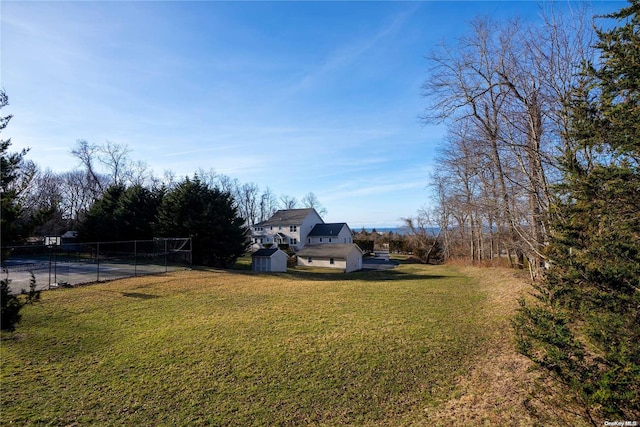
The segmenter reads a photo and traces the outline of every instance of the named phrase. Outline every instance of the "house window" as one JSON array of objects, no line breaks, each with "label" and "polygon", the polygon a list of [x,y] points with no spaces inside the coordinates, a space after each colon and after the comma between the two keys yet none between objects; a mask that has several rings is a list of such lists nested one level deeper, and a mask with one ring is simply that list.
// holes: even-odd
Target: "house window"
[{"label": "house window", "polygon": [[332,243],[332,238],[329,238],[329,243]]},{"label": "house window", "polygon": [[330,258],[330,264],[333,265],[334,263],[334,258]]},{"label": "house window", "polygon": [[320,243],[324,242],[323,241],[322,237],[320,237],[319,240]]},{"label": "house window", "polygon": [[289,227],[290,228],[290,232],[297,232],[297,226],[294,225]]},{"label": "house window", "polygon": [[290,239],[290,244],[294,244],[293,245],[297,244],[297,239],[295,238],[290,238],[289,241]]},{"label": "house window", "polygon": [[311,243],[311,239],[309,237],[308,242],[309,243]]},{"label": "house window", "polygon": [[312,263],[312,258],[310,257],[308,257],[308,263]]}]

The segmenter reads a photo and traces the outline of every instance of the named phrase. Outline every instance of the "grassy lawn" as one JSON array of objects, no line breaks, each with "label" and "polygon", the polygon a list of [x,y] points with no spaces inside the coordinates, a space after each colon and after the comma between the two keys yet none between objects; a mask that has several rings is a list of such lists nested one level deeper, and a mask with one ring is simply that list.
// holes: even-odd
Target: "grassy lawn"
[{"label": "grassy lawn", "polygon": [[[466,394],[479,392],[463,380],[474,376],[489,347],[505,334],[506,310],[491,309],[509,283],[495,291],[460,268],[406,264],[392,271],[348,274],[296,270],[276,275],[260,275],[244,271],[189,271],[129,279],[71,289],[63,289],[42,293],[42,302],[25,308],[22,322],[14,334],[3,333],[0,351],[2,370],[0,424],[5,425],[347,425],[436,425],[455,409],[447,408]],[[490,410],[478,408],[484,420],[509,420],[518,410],[506,406]],[[505,298],[502,306],[516,306],[515,298]]]}]

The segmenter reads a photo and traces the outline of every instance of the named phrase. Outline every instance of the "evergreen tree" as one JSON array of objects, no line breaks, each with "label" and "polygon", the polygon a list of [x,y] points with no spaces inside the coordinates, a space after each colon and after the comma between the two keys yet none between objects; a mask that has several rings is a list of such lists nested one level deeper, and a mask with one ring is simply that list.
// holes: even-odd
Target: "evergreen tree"
[{"label": "evergreen tree", "polygon": [[24,305],[17,295],[12,294],[9,286],[10,282],[9,279],[2,279],[0,282],[0,329],[9,331],[13,331],[21,319],[20,311]]},{"label": "evergreen tree", "polygon": [[114,213],[114,217],[117,222],[118,230],[122,240],[145,240],[154,238],[153,229],[158,211],[163,195],[163,190],[151,190],[139,185],[135,185],[126,189],[121,196]]},{"label": "evergreen tree", "polygon": [[[11,185],[18,177],[20,163],[26,152],[24,150],[20,153],[11,153],[8,151],[11,144],[10,138],[7,140],[0,140],[0,184],[1,210],[0,217],[2,244],[4,246],[19,242],[24,237],[21,232],[19,225],[19,220],[21,216],[21,207],[18,201],[16,189]],[[12,117],[12,115],[0,117],[0,131],[5,129]],[[8,98],[3,89],[0,93],[0,109],[8,105]]]},{"label": "evergreen tree", "polygon": [[[22,243],[28,237],[38,221],[44,222],[51,213],[44,210],[33,212],[31,216],[26,213],[21,202],[21,194],[28,185],[31,175],[22,170],[24,163],[24,158],[28,151],[25,149],[16,153],[10,153],[11,139],[0,140],[0,234],[3,247]],[[4,90],[0,90],[0,110],[8,105],[8,98]],[[4,130],[13,116],[8,115],[0,118],[0,131]]]},{"label": "evergreen tree", "polygon": [[623,21],[618,27],[598,33],[601,64],[587,66],[583,86],[577,88],[568,110],[571,120],[570,143],[561,160],[564,176],[563,184],[558,187],[553,209],[552,236],[547,251],[551,266],[544,281],[538,287],[538,304],[522,304],[515,323],[520,351],[551,372],[574,390],[586,406],[589,414],[596,414],[606,419],[616,416],[638,421],[640,414],[640,85],[640,1],[633,0],[628,7],[607,17]]},{"label": "evergreen tree", "polygon": [[[86,242],[113,241],[122,240],[120,230],[121,224],[116,216],[120,201],[125,191],[124,185],[113,185],[108,188],[100,198],[95,201],[84,217],[78,228],[80,239]],[[128,241],[134,239],[124,239]]]},{"label": "evergreen tree", "polygon": [[213,188],[202,182],[196,177],[192,180],[187,178],[173,189],[164,197],[158,212],[156,231],[160,237],[192,237],[192,260],[195,265],[203,265],[223,267],[229,267],[246,251],[248,243],[247,236],[247,229],[244,225],[244,220],[240,217],[230,193],[222,191],[218,188]]},{"label": "evergreen tree", "polygon": [[155,220],[162,197],[162,190],[150,190],[137,184],[126,189],[123,185],[113,185],[92,205],[79,226],[80,238],[86,242],[111,241],[147,240],[153,238],[153,228]]}]

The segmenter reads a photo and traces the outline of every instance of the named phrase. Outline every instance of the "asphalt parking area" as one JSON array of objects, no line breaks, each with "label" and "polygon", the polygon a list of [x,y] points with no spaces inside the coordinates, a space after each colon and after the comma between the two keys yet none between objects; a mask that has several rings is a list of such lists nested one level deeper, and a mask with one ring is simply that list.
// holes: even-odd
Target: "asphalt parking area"
[{"label": "asphalt parking area", "polygon": [[392,269],[398,266],[399,264],[398,262],[390,260],[379,259],[373,258],[364,258],[362,264],[362,270],[385,270]]}]

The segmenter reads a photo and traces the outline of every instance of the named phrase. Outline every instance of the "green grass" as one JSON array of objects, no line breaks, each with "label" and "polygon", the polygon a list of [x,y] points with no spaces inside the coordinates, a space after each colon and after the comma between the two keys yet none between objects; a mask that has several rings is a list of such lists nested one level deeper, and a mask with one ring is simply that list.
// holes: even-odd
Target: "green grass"
[{"label": "green grass", "polygon": [[24,308],[23,320],[14,334],[3,333],[1,347],[2,379],[0,423],[22,425],[406,425],[427,423],[429,411],[455,394],[455,380],[470,371],[487,338],[482,307],[487,297],[481,286],[451,267],[403,265],[393,271],[345,274],[295,270],[279,275],[261,275],[240,271],[191,271],[117,281],[78,288],[44,292],[40,303]]}]

